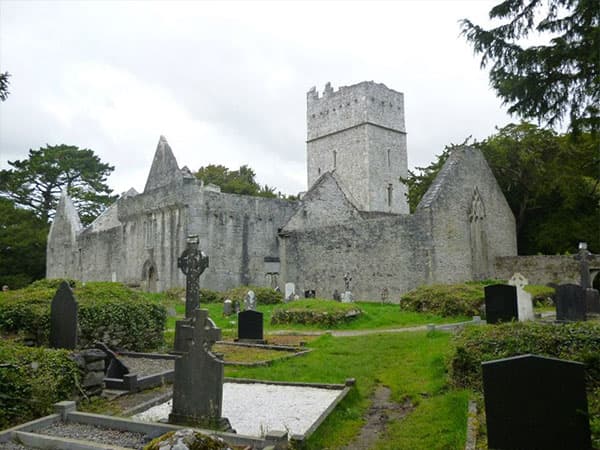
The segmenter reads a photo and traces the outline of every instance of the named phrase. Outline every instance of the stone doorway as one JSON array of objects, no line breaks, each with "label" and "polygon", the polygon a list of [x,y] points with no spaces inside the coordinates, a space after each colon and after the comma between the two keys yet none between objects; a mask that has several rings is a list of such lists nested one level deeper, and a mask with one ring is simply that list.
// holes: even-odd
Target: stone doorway
[{"label": "stone doorway", "polygon": [[146,261],[144,264],[142,276],[142,281],[143,281],[142,285],[145,291],[150,292],[157,292],[157,288],[158,274],[156,267],[154,263],[150,261]]}]

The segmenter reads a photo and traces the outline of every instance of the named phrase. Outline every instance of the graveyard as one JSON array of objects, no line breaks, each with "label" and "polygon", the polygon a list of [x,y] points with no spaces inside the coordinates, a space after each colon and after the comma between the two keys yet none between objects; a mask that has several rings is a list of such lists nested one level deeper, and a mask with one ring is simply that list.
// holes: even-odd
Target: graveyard
[{"label": "graveyard", "polygon": [[292,299],[271,288],[243,287],[220,293],[199,287],[203,256],[193,238],[181,264],[192,266],[186,288],[163,293],[141,292],[118,283],[42,280],[25,289],[0,293],[0,391],[0,443],[6,448],[159,448],[161,437],[170,445],[194,435],[189,426],[225,441],[230,448],[384,449],[475,448],[491,448],[596,448],[600,442],[600,326],[597,291],[570,284],[553,287],[529,285],[521,274],[510,279],[423,287],[411,292],[401,303],[332,300],[322,298]]}]

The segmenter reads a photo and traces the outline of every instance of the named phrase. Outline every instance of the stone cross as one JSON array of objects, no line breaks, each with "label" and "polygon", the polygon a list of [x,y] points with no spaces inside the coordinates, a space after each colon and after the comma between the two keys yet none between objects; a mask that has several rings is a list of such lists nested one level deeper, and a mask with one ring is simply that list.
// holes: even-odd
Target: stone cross
[{"label": "stone cross", "polygon": [[579,261],[580,269],[580,286],[585,289],[590,288],[591,286],[589,263],[591,259],[591,252],[588,251],[587,247],[587,243],[583,242],[579,242],[579,252],[574,258]]},{"label": "stone cross", "polygon": [[249,290],[251,291],[248,291],[244,299],[244,309],[247,310],[256,310],[257,303],[256,296],[254,292],[255,291]]},{"label": "stone cross", "polygon": [[352,277],[351,277],[349,272],[346,272],[344,276],[345,288],[346,291],[350,291],[350,282],[352,281]]},{"label": "stone cross", "polygon": [[177,265],[186,276],[186,302],[185,317],[189,318],[193,316],[193,312],[199,305],[199,277],[209,265],[209,258],[198,248],[199,240],[197,235],[189,235],[187,241],[187,247],[178,259]]}]

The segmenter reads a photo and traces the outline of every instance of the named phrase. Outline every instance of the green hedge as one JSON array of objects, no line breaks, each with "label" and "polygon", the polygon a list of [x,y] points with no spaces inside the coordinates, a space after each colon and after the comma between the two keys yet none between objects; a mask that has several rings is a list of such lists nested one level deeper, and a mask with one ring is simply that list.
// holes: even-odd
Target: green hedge
[{"label": "green hedge", "polygon": [[581,362],[585,364],[586,385],[588,390],[588,405],[594,446],[600,446],[600,322],[583,322],[563,324],[553,324],[530,322],[512,322],[493,326],[474,326],[463,329],[454,338],[455,350],[449,362],[449,368],[452,384],[457,387],[466,387],[482,391],[481,362],[529,353]]},{"label": "green hedge", "polygon": [[318,299],[295,300],[287,304],[276,307],[272,312],[271,320],[271,324],[314,324],[328,326],[333,326],[348,322],[353,320],[362,314],[362,310],[356,305],[347,303],[342,303],[332,300]]},{"label": "green hedge", "polygon": [[77,390],[81,383],[80,374],[75,363],[70,357],[68,351],[40,348],[27,347],[15,344],[8,340],[0,340],[0,430],[53,412],[52,405],[59,401],[70,399]]},{"label": "green hedge", "polygon": [[[83,347],[91,345],[94,341],[101,340],[111,346],[138,351],[155,349],[163,344],[163,331],[166,319],[166,308],[155,301],[144,297],[143,293],[129,289],[121,283],[98,282],[74,283],[74,293],[78,303],[79,346]],[[11,333],[18,333],[23,337],[32,337],[37,345],[47,345],[49,337],[50,304],[60,280],[43,280],[20,290],[0,293],[0,331]]]},{"label": "green hedge", "polygon": [[239,287],[233,288],[226,291],[222,294],[222,299],[230,299],[233,301],[237,301],[243,304],[244,299],[248,291],[252,290],[256,295],[257,304],[259,305],[276,304],[281,303],[283,299],[283,294],[269,287],[249,286],[241,286]]},{"label": "green hedge", "polygon": [[[504,283],[500,280],[487,280],[480,282],[468,282],[459,284],[437,285],[422,286],[409,292],[401,297],[400,307],[406,310],[431,313],[443,316],[466,316],[481,315],[485,299],[484,289],[486,285]],[[531,294],[533,305],[549,305],[554,292],[554,288],[540,285],[528,285],[524,289]]]}]

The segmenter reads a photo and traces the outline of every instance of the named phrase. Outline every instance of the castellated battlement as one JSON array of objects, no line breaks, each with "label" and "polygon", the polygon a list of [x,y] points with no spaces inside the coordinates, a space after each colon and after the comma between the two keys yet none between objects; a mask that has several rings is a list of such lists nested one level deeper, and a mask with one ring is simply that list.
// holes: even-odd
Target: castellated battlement
[{"label": "castellated battlement", "polygon": [[403,93],[387,88],[384,84],[367,81],[349,86],[342,86],[335,91],[328,82],[321,96],[314,86],[307,92],[307,142],[338,132],[364,124],[369,124],[385,128],[396,132],[405,133],[404,97]]}]

